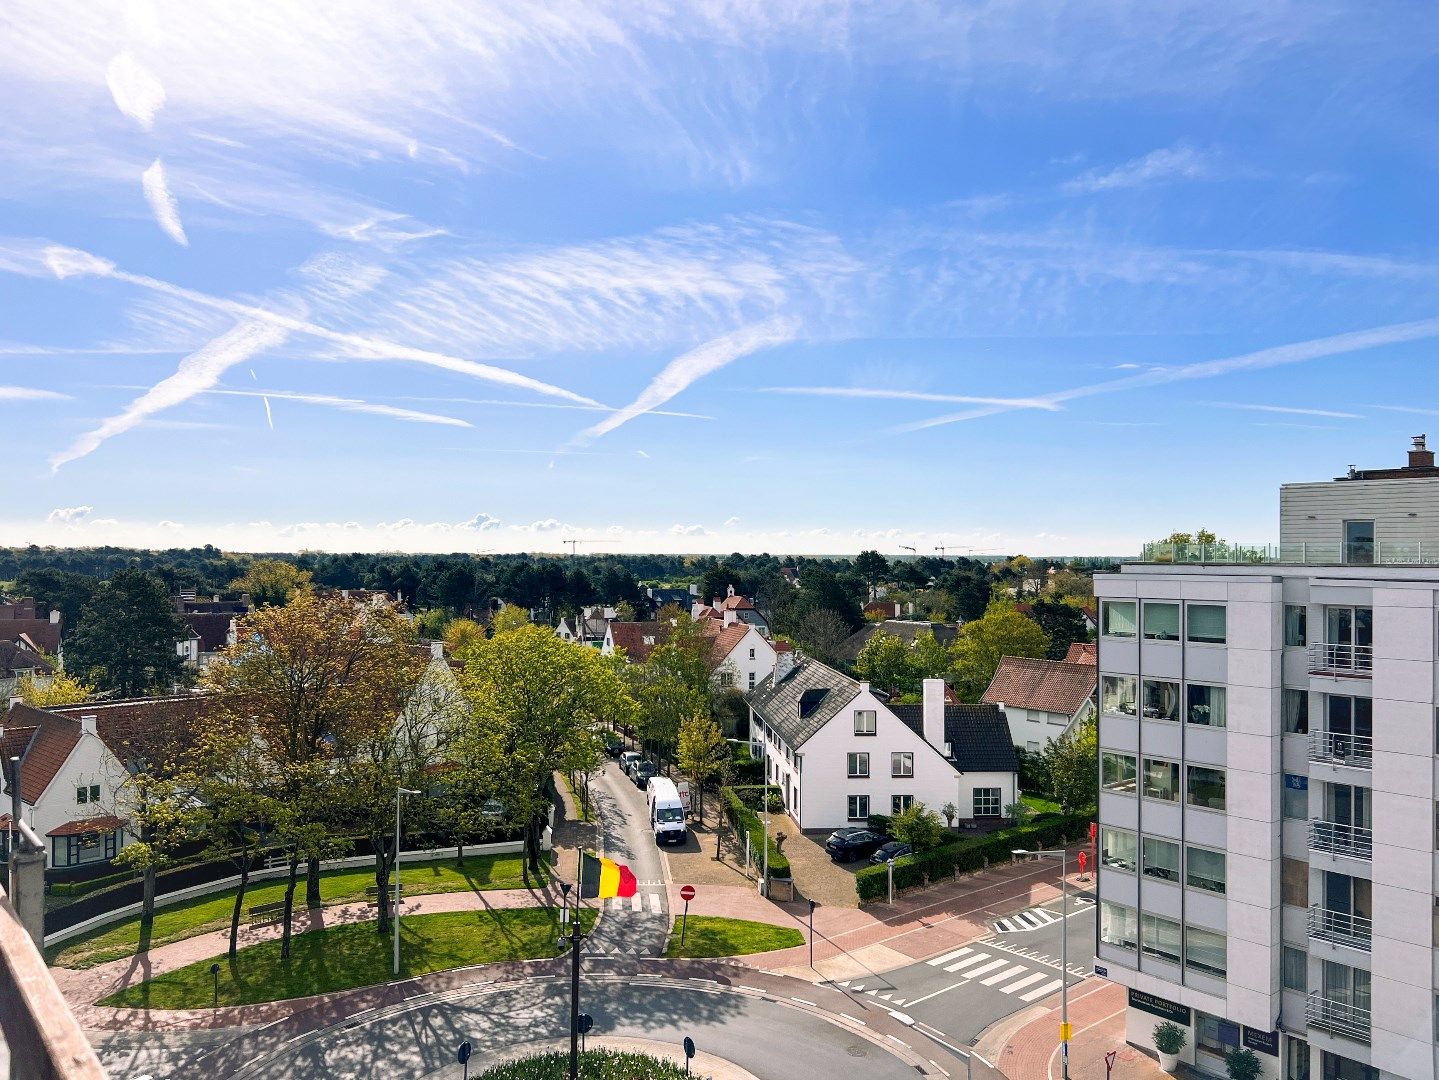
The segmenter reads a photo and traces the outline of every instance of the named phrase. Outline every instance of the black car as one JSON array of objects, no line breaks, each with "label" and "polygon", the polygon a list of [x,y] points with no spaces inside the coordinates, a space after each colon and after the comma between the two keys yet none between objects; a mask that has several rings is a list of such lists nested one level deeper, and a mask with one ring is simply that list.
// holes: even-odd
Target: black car
[{"label": "black car", "polygon": [[884,835],[865,828],[852,827],[836,830],[826,839],[825,850],[835,862],[851,862],[870,855],[889,839]]},{"label": "black car", "polygon": [[606,753],[613,758],[618,758],[624,749],[624,742],[618,737],[614,735],[606,735],[603,740]]},{"label": "black car", "polygon": [[645,788],[649,779],[657,774],[658,769],[655,763],[647,760],[643,760],[636,763],[631,770],[631,776],[637,788]]},{"label": "black car", "polygon": [[899,841],[891,840],[879,847],[870,858],[871,865],[881,865],[892,859],[896,859],[900,857],[911,853],[913,849],[910,845]]}]

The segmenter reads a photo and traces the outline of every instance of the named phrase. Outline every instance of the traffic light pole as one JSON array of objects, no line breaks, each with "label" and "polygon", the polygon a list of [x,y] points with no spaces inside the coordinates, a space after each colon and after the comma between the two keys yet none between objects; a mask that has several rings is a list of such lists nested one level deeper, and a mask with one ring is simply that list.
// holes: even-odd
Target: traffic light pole
[{"label": "traffic light pole", "polygon": [[572,956],[571,986],[570,1032],[569,1080],[578,1080],[579,1054],[579,1026],[580,1006],[579,1002],[580,982],[580,945],[582,938],[580,931],[579,906],[577,901],[575,916],[571,925],[570,939]]}]

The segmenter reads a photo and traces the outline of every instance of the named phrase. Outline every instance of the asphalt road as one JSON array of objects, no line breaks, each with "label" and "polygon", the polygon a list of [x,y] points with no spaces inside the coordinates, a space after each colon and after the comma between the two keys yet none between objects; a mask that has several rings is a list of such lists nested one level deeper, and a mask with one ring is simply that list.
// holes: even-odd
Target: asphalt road
[{"label": "asphalt road", "polygon": [[[961,1048],[999,1019],[1051,997],[1067,982],[1072,987],[1092,972],[1095,947],[1094,905],[1085,898],[1071,894],[1068,918],[1061,919],[1060,901],[1027,910],[1020,918],[1010,917],[991,921],[991,934],[970,945],[870,979],[858,978],[838,985],[907,1014]],[[1068,929],[1069,967],[1067,975],[1060,963],[1062,935]]]},{"label": "asphalt road", "polygon": [[603,917],[585,947],[589,951],[611,955],[658,956],[664,952],[670,926],[664,863],[648,824],[648,809],[644,793],[612,762],[608,762],[590,787],[591,802],[598,820],[604,848],[602,854],[628,866],[640,884],[636,897],[587,902],[603,909]]}]

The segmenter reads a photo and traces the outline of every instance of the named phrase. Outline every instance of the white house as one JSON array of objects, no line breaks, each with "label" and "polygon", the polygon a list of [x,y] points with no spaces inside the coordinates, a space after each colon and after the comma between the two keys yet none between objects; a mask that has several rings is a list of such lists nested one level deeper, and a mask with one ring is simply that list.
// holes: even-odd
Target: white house
[{"label": "white house", "polygon": [[937,812],[952,802],[960,819],[997,818],[1019,797],[1018,763],[1002,711],[990,705],[945,705],[943,680],[924,680],[923,705],[890,705],[870,688],[815,660],[782,651],[774,671],[747,696],[751,711],[752,752],[766,759],[768,780],[780,788],[788,811],[803,830],[820,830],[865,823],[871,813],[890,815],[918,801]]},{"label": "white house", "polygon": [[[727,625],[716,619],[701,619],[701,629],[711,640],[711,649],[708,662],[716,687],[748,691],[773,672],[777,653],[787,646],[770,641],[755,625],[736,620]],[[631,662],[646,662],[654,649],[668,640],[672,627],[663,621],[636,622],[613,621],[609,624],[600,650],[607,656],[621,648]]]},{"label": "white house", "polygon": [[53,675],[54,665],[37,651],[17,642],[0,641],[0,697],[7,700],[13,694],[20,679],[28,676],[40,685],[48,685]]},{"label": "white house", "polygon": [[716,620],[726,627],[740,621],[753,626],[767,638],[770,633],[768,620],[750,599],[736,593],[735,587],[732,585],[727,587],[727,595],[723,598],[716,598],[709,604],[704,604],[696,600],[692,606],[691,614],[693,618]]},{"label": "white house", "polygon": [[1001,707],[1008,722],[1014,745],[1029,752],[1037,752],[1079,723],[1094,715],[1098,668],[1095,664],[1004,656],[980,701]]}]

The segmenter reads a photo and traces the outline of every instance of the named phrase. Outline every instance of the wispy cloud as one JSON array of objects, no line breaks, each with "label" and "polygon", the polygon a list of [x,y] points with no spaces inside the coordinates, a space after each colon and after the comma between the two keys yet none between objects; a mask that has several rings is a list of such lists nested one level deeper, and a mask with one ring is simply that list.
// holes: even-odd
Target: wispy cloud
[{"label": "wispy cloud", "polygon": [[156,116],[166,100],[165,90],[159,78],[128,52],[115,57],[106,68],[105,79],[117,108],[145,130],[152,130]]},{"label": "wispy cloud", "polygon": [[143,192],[160,227],[171,239],[182,246],[189,246],[179,214],[178,202],[168,187],[163,162],[157,158],[142,174]]},{"label": "wispy cloud", "polygon": [[1210,178],[1216,174],[1216,160],[1214,154],[1201,151],[1191,146],[1181,144],[1173,147],[1156,149],[1140,157],[1111,168],[1090,170],[1064,183],[1060,188],[1065,194],[1076,195],[1141,187],[1155,182],[1182,179],[1192,180]]},{"label": "wispy cloud", "polygon": [[58,508],[51,511],[47,517],[47,522],[54,524],[75,524],[89,516],[93,512],[93,507],[89,505]]},{"label": "wispy cloud", "polygon": [[212,395],[265,399],[268,416],[270,400],[282,400],[331,407],[341,410],[386,417],[410,422],[469,428],[473,426],[467,421],[454,417],[368,402],[364,400],[317,394],[270,390],[247,391],[226,389],[210,389],[202,392]]},{"label": "wispy cloud", "polygon": [[8,385],[0,385],[0,401],[70,400],[70,395],[51,390]]},{"label": "wispy cloud", "polygon": [[1038,398],[1015,398],[965,395],[880,388],[807,386],[777,387],[759,388],[760,392],[808,396],[988,405],[1019,409],[1038,409],[1048,411],[1060,411],[1061,406],[1049,400]]},{"label": "wispy cloud", "polygon": [[1363,419],[1363,415],[1350,412],[1328,410],[1322,409],[1235,402],[1205,401],[1200,404],[1216,407],[1269,413],[1343,419]]},{"label": "wispy cloud", "polygon": [[760,324],[745,327],[705,343],[670,362],[633,402],[617,410],[605,419],[582,432],[575,441],[581,443],[600,437],[668,401],[705,376],[746,355],[793,340],[797,332],[798,325],[793,319],[775,318]]}]

